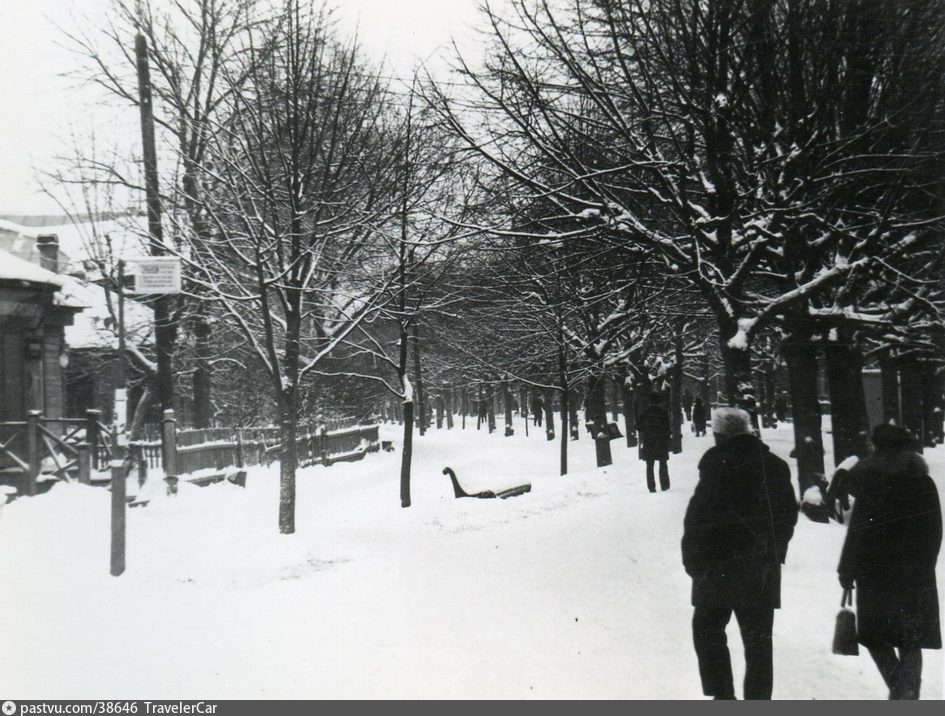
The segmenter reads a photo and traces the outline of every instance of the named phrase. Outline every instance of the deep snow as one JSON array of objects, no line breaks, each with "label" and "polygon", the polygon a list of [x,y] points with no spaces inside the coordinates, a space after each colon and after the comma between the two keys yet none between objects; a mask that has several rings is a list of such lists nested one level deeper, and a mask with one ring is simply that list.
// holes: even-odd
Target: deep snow
[{"label": "deep snow", "polygon": [[[558,442],[546,442],[540,429],[527,437],[518,418],[514,437],[473,429],[434,430],[416,440],[411,508],[399,504],[400,427],[383,426],[382,438],[395,440],[396,452],[370,455],[361,462],[300,470],[296,535],[277,534],[278,468],[251,470],[245,490],[225,483],[203,488],[183,485],[177,498],[161,497],[128,513],[127,573],[109,577],[109,495],[104,489],[62,484],[40,497],[20,499],[0,509],[0,560],[7,578],[0,602],[5,649],[0,650],[0,692],[6,698],[220,699],[225,698],[702,698],[690,631],[689,580],[682,569],[679,550],[684,510],[696,482],[695,464],[712,439],[684,436],[684,454],[670,458],[671,491],[649,495],[636,450],[614,441],[615,465],[598,471],[587,434],[571,444],[571,475],[558,476]],[[886,691],[868,656],[843,657],[831,655],[832,630],[841,595],[835,572],[845,527],[812,523],[801,516],[783,578],[783,605],[775,621],[775,699],[885,698]],[[455,499],[442,467],[453,466],[467,491],[533,483],[531,493],[506,500]],[[925,651],[923,698],[942,698],[942,652]],[[782,457],[789,453],[790,425],[763,436]],[[941,490],[945,469],[945,447],[926,454]],[[740,641],[733,621],[729,631],[737,682],[743,673]]]}]

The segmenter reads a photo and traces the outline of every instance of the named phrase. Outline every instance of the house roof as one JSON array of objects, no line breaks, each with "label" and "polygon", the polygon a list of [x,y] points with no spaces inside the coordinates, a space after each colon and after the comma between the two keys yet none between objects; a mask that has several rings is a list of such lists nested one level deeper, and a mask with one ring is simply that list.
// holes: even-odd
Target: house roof
[{"label": "house roof", "polygon": [[[107,295],[105,288],[66,277],[66,280],[74,284],[74,292],[87,308],[74,318],[73,324],[65,327],[65,340],[71,348],[117,348],[118,342],[114,316],[117,311],[117,296],[113,293]],[[126,299],[124,304],[126,339],[130,344],[141,346],[151,342],[153,326],[153,311],[146,306],[132,299]]]},{"label": "house roof", "polygon": [[54,303],[61,306],[81,309],[85,307],[75,290],[75,282],[67,277],[52,272],[1,249],[0,250],[0,280],[37,284],[42,284],[55,287],[56,292]]}]

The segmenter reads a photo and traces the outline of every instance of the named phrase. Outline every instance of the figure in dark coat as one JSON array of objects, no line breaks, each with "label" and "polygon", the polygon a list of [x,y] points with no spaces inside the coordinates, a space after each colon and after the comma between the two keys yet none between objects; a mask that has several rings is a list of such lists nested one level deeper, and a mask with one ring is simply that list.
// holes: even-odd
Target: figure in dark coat
[{"label": "figure in dark coat", "polygon": [[537,395],[532,399],[531,408],[533,416],[533,424],[539,427],[543,425],[544,407],[545,409],[544,402],[541,397]]},{"label": "figure in dark coat", "polygon": [[780,572],[797,519],[798,508],[787,464],[750,432],[750,416],[738,408],[719,408],[712,417],[716,444],[704,454],[699,464],[699,482],[686,512],[682,545],[683,566],[692,579],[693,636],[704,693],[719,699],[734,699],[734,683],[725,629],[734,611],[742,637],[746,664],[743,696],[747,699],[770,699],[773,685],[772,638],[774,610],[780,607]]},{"label": "figure in dark coat", "polygon": [[662,403],[662,398],[659,393],[654,393],[649,396],[649,404],[639,415],[637,419],[637,426],[640,442],[640,459],[646,461],[646,476],[648,489],[651,493],[656,492],[654,469],[654,463],[659,462],[659,474],[661,490],[665,491],[670,488],[668,469],[669,448],[671,437],[671,425],[669,415]]},{"label": "figure in dark coat", "polygon": [[912,437],[905,429],[881,424],[873,431],[874,454],[856,464],[849,472],[848,481],[855,501],[838,569],[841,584],[846,588],[856,587],[858,632],[859,641],[869,650],[890,690],[890,699],[918,699],[921,684],[922,648],[940,649],[942,644],[935,568],[942,538],[941,506],[935,485],[922,458],[911,450]]},{"label": "figure in dark coat", "polygon": [[705,405],[701,399],[697,397],[694,402],[692,413],[692,422],[695,434],[697,437],[706,434],[706,422],[707,418]]}]

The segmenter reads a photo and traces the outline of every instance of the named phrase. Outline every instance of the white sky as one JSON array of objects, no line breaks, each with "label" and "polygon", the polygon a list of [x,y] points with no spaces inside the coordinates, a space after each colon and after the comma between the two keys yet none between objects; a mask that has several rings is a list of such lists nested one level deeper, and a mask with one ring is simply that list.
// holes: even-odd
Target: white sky
[{"label": "white sky", "polygon": [[[59,76],[76,60],[61,44],[63,37],[57,26],[72,27],[79,19],[93,27],[103,19],[110,0],[0,0],[0,213],[59,213],[58,205],[40,192],[35,177],[37,168],[50,168],[56,154],[68,151],[71,130],[86,134],[93,125],[99,134],[103,124],[112,125],[114,118],[103,119],[100,106],[101,92],[76,87],[74,82]],[[430,58],[449,47],[451,37],[457,36],[464,47],[469,48],[470,27],[476,22],[478,0],[334,0],[347,31],[357,30],[367,54],[379,60],[385,55],[392,70],[399,75],[408,73],[417,60]],[[129,124],[136,118],[136,110],[128,107]]]}]

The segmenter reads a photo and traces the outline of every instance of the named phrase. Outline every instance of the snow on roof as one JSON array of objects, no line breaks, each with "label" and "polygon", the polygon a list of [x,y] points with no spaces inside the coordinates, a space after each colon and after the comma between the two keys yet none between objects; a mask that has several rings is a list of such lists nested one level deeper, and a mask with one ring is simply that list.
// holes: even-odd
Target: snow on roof
[{"label": "snow on roof", "polygon": [[[106,288],[93,284],[87,284],[71,278],[65,279],[73,285],[75,293],[87,308],[75,317],[73,324],[65,327],[65,339],[70,348],[116,348],[118,343],[117,330],[113,313],[117,315],[117,297],[113,292],[111,296],[106,296]],[[147,306],[130,299],[125,300],[125,317],[126,339],[131,343],[138,345],[150,342],[153,322],[153,313]]]},{"label": "snow on roof", "polygon": [[[0,219],[0,233],[11,234],[21,239],[14,248],[8,247],[12,252],[29,261],[38,262],[38,253],[35,239],[41,235],[57,235],[61,262],[67,272],[82,268],[85,261],[102,259],[111,252],[118,258],[129,258],[145,254],[146,223],[144,217],[121,217],[123,218],[45,226],[25,226],[8,220]],[[111,239],[110,251],[105,245],[106,235]]]},{"label": "snow on roof", "polygon": [[17,281],[55,286],[57,291],[54,301],[55,305],[77,308],[84,308],[84,304],[74,291],[73,281],[66,277],[47,270],[38,265],[25,260],[4,250],[0,249],[0,280]]}]

